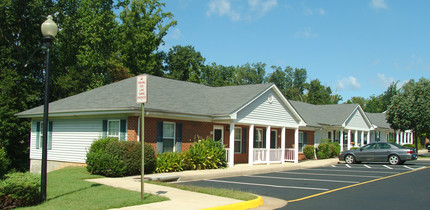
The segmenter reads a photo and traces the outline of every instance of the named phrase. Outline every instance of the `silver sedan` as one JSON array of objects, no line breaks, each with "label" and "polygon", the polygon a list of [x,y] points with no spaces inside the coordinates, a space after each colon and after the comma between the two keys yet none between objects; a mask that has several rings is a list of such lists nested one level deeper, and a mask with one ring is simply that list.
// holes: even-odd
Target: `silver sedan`
[{"label": "silver sedan", "polygon": [[397,144],[388,142],[382,142],[378,143],[372,143],[361,147],[355,150],[348,150],[341,153],[338,157],[340,161],[344,161],[349,164],[355,163],[366,162],[388,162],[393,165],[399,164],[403,164],[405,161],[416,160],[418,155],[415,149],[407,148],[401,146]]}]

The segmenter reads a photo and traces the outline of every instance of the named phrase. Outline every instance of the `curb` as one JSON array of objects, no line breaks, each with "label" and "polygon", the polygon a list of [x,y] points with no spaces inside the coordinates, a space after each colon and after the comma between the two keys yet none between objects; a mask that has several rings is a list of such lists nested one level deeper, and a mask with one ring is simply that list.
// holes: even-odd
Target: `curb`
[{"label": "curb", "polygon": [[264,204],[264,202],[261,196],[258,196],[258,198],[253,200],[247,201],[242,202],[228,205],[216,207],[209,208],[203,209],[206,210],[244,210],[258,207]]}]

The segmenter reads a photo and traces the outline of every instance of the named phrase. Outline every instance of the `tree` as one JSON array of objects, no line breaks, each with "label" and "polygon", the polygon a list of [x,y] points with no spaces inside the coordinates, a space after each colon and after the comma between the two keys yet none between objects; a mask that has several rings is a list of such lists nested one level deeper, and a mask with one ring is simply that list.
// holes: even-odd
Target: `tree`
[{"label": "tree", "polygon": [[247,63],[241,66],[238,66],[237,69],[236,84],[240,85],[255,84],[260,84],[264,82],[264,78],[266,73],[265,70],[266,64],[264,63],[258,62],[260,63],[255,63],[251,64]]},{"label": "tree", "polygon": [[[391,103],[388,107],[386,114],[387,116],[387,120],[390,125],[392,129],[397,130],[405,131],[406,130],[412,130],[415,134],[417,134],[413,136],[417,139],[417,137],[425,134],[430,132],[430,80],[422,78],[417,82],[412,79],[402,87],[398,94],[392,97]],[[419,141],[415,140],[416,147],[418,150],[418,142]]]},{"label": "tree", "polygon": [[189,46],[182,46],[178,45],[171,48],[167,54],[165,62],[166,62],[166,66],[165,70],[168,77],[179,80],[200,83],[201,71],[204,65],[205,59],[199,52],[195,50],[193,46],[187,45]]},{"label": "tree", "polygon": [[303,96],[306,84],[307,74],[306,69],[299,69],[295,68],[294,70],[288,65],[283,71],[281,67],[274,66],[270,67],[275,70],[266,77],[266,81],[274,83],[280,90],[287,99],[303,101]]},{"label": "tree", "polygon": [[225,86],[230,86],[235,84],[236,74],[236,68],[233,66],[226,66],[218,65],[215,63],[210,64],[212,65],[205,65],[202,69],[201,79],[200,82],[205,85],[216,87]]},{"label": "tree", "polygon": [[342,98],[338,95],[332,95],[331,96],[332,92],[330,87],[326,87],[323,85],[321,83],[318,79],[314,79],[316,80],[311,80],[311,81],[307,86],[308,93],[306,97],[306,99],[307,103],[316,104],[314,105],[331,104],[337,104]]},{"label": "tree", "polygon": [[367,100],[365,98],[361,97],[352,97],[352,98],[347,100],[346,104],[358,104],[364,109],[362,110],[366,110],[366,108]]}]

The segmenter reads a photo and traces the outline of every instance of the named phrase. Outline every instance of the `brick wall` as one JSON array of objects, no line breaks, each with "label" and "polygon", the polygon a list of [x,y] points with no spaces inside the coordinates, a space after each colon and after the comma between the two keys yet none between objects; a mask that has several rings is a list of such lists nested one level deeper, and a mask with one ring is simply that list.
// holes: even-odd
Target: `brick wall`
[{"label": "brick wall", "polygon": [[137,116],[129,116],[128,118],[128,122],[127,139],[129,141],[137,141],[138,137],[138,123],[139,117]]}]

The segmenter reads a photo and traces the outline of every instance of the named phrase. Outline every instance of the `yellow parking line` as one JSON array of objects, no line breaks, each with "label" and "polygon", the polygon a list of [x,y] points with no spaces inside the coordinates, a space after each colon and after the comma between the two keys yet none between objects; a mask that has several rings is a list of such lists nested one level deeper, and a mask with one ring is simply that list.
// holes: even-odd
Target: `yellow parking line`
[{"label": "yellow parking line", "polygon": [[357,186],[362,185],[373,182],[381,180],[386,179],[393,177],[398,176],[416,171],[425,169],[430,168],[430,166],[425,167],[414,170],[405,172],[392,175],[367,181],[360,183],[347,186],[331,190],[320,193],[305,197],[293,200],[289,200],[288,203],[300,201],[314,197],[315,197],[326,194],[341,190]]}]

